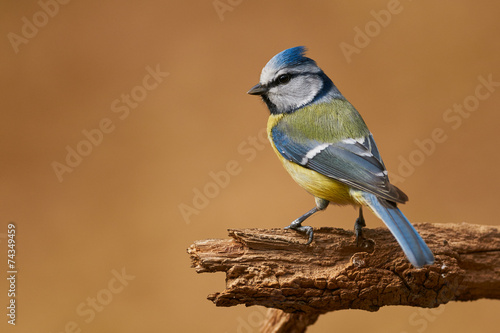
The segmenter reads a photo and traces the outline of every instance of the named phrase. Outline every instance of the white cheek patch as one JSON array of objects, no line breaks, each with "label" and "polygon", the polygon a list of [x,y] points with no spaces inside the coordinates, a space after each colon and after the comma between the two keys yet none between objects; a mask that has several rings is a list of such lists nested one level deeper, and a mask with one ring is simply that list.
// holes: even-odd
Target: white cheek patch
[{"label": "white cheek patch", "polygon": [[301,162],[302,165],[304,165],[315,156],[329,146],[331,145],[327,143],[325,143],[315,147],[309,151],[307,153],[302,159]]}]

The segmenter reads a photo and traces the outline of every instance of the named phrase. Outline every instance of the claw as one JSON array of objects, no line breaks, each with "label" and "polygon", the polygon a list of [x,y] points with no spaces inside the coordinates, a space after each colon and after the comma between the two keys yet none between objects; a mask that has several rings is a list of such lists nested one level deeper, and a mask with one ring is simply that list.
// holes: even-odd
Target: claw
[{"label": "claw", "polygon": [[309,237],[305,245],[309,245],[313,240],[313,228],[309,226],[302,226],[301,223],[305,221],[309,217],[319,211],[326,209],[329,203],[326,199],[315,198],[316,203],[316,207],[315,207],[297,219],[293,221],[290,225],[283,229],[292,229],[304,233]]},{"label": "claw", "polygon": [[284,228],[285,229],[292,229],[297,230],[302,227],[300,222],[296,220],[294,220],[290,225]]},{"label": "claw", "polygon": [[363,215],[361,207],[359,211],[359,216],[356,220],[354,227],[355,234],[356,236],[356,244],[359,248],[360,246],[360,241],[361,243],[364,239],[362,228],[366,226],[366,224]]},{"label": "claw", "polygon": [[290,229],[295,230],[299,232],[304,233],[308,236],[308,240],[305,244],[305,245],[309,245],[313,240],[314,232],[313,233],[313,228],[309,226],[303,226],[302,227],[301,222],[295,220],[288,226],[283,228],[286,229]]},{"label": "claw", "polygon": [[356,246],[359,247],[360,247],[361,244],[360,244],[364,239],[364,237],[362,233],[362,226],[356,221],[354,230],[355,228],[356,242]]},{"label": "claw", "polygon": [[313,229],[312,227],[305,227],[309,229],[306,232],[306,236],[307,234],[309,236],[308,241],[304,244],[307,245],[308,245],[312,243],[314,234]]}]

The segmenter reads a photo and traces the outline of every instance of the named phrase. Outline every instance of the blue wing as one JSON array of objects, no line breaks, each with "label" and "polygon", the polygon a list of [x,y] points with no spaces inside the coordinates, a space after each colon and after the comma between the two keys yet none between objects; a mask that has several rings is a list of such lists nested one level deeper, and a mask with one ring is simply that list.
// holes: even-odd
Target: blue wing
[{"label": "blue wing", "polygon": [[335,142],[324,142],[307,138],[296,131],[293,136],[287,135],[286,124],[280,122],[271,132],[274,144],[282,156],[288,160],[348,185],[354,188],[374,194],[380,198],[393,202],[404,203],[409,199],[401,190],[390,184],[387,172],[371,133],[363,137],[352,139],[346,139]]}]

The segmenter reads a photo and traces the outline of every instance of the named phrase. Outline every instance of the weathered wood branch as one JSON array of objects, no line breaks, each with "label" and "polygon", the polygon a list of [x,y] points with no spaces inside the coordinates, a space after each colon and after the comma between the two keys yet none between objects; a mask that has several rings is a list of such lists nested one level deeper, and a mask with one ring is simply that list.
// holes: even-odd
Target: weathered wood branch
[{"label": "weathered wood branch", "polygon": [[451,301],[469,301],[483,298],[500,299],[500,227],[465,224],[432,224],[424,223],[415,226],[437,258],[434,264],[421,269],[414,268],[406,259],[402,251],[389,231],[383,228],[364,230],[365,240],[360,248],[355,245],[353,232],[335,228],[321,228],[315,230],[315,237],[312,245],[304,245],[304,236],[293,231],[280,229],[253,229],[229,230],[230,239],[213,239],[197,241],[187,249],[197,273],[226,271],[226,290],[208,296],[217,306],[258,305],[282,310],[290,315],[274,312],[267,324],[266,332],[280,332],[277,326],[284,327],[294,321],[305,325],[303,332],[306,326],[313,323],[319,314],[342,309],[361,309],[373,312],[386,305],[406,305],[422,307],[436,307]]}]

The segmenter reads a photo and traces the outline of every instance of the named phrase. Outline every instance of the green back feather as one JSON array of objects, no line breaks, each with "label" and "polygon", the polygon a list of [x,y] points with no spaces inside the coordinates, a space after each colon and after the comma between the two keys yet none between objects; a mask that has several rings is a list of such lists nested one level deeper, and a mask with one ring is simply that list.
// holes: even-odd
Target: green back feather
[{"label": "green back feather", "polygon": [[340,99],[334,99],[328,103],[314,104],[300,109],[292,113],[285,114],[278,125],[287,127],[287,132],[291,137],[317,140],[319,142],[328,142],[332,143],[340,141],[347,138],[358,138],[366,136],[370,133],[365,123],[360,115],[354,107],[348,101]]}]

